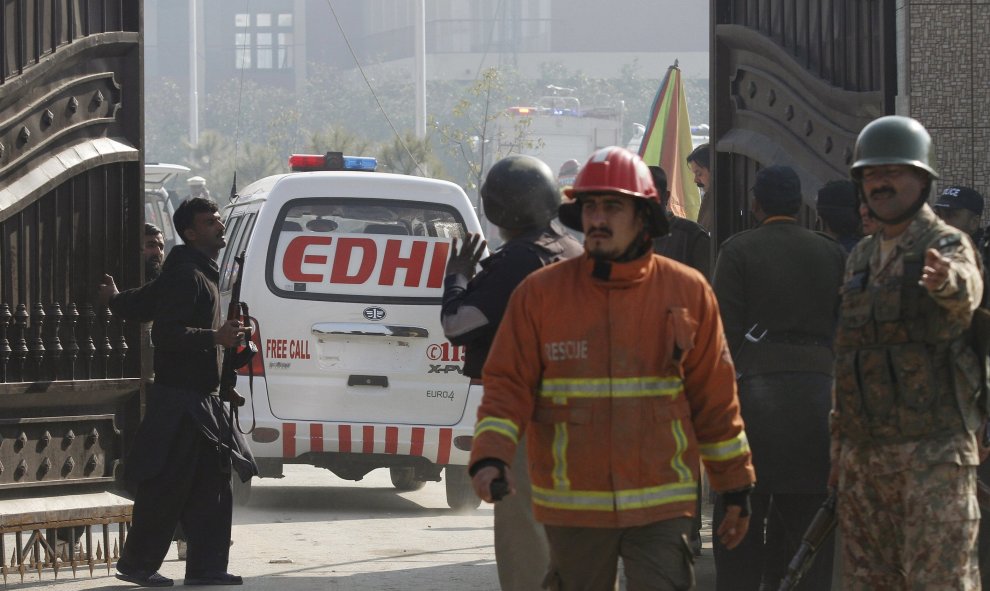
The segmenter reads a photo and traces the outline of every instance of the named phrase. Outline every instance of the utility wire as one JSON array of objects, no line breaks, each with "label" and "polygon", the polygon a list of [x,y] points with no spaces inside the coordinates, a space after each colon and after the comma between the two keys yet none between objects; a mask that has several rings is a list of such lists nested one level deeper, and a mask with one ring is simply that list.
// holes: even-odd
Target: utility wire
[{"label": "utility wire", "polygon": [[[487,39],[484,51],[478,65],[474,79],[478,81],[481,70],[490,51],[493,39],[495,29],[499,20],[499,13],[503,8],[504,0],[499,0],[494,12],[492,23]],[[500,50],[499,55],[499,63],[501,66],[501,56],[502,52]]]},{"label": "utility wire", "polygon": [[366,83],[380,110],[400,144],[423,177],[427,176],[423,168],[413,155],[401,136],[396,129],[384,108],[360,63],[342,26],[333,6],[332,0],[326,0],[330,10],[342,35],[344,41],[362,77]]},{"label": "utility wire", "polygon": [[246,68],[244,61],[244,53],[247,52],[247,59],[251,59],[251,44],[246,41],[251,18],[250,5],[250,0],[245,0],[245,7],[244,14],[246,19],[242,28],[242,44],[239,46],[235,46],[235,52],[240,55],[235,55],[235,64],[238,58],[241,58],[237,97],[237,106],[235,122],[233,165],[234,172],[232,182],[230,199],[233,200],[236,192],[236,176],[239,146],[239,133],[241,121],[244,76]]}]

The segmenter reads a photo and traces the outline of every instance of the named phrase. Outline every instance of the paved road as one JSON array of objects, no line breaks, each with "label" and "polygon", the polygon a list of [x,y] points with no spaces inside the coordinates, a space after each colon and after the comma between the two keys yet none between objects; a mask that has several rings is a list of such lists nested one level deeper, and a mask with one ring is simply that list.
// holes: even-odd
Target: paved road
[{"label": "paved road", "polygon": [[[498,589],[492,542],[492,509],[487,504],[474,511],[458,514],[447,508],[443,483],[429,483],[420,491],[398,494],[392,487],[386,470],[373,471],[361,482],[342,481],[325,470],[304,466],[286,466],[286,479],[267,479],[255,482],[249,506],[235,508],[230,570],[245,577],[244,589],[291,591],[338,590],[343,591],[400,591],[425,590],[494,591]],[[63,570],[55,582],[51,572],[26,576],[23,584],[17,575],[8,580],[7,590],[52,589],[63,591],[136,588],[114,579],[105,568],[96,570],[92,578],[81,573],[75,580]],[[698,564],[698,591],[714,589],[710,539],[705,531],[705,551]],[[182,579],[185,562],[178,561],[174,545],[161,570],[165,576]]]}]

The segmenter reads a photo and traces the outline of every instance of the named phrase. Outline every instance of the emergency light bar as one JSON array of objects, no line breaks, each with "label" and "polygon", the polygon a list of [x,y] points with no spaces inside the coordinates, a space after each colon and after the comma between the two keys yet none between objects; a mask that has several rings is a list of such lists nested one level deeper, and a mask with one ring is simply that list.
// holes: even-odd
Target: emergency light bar
[{"label": "emergency light bar", "polygon": [[325,171],[339,171],[343,170],[354,171],[375,171],[377,166],[377,160],[373,157],[346,156],[339,152],[328,152],[324,155],[298,154],[291,154],[288,161],[290,169],[294,172]]}]

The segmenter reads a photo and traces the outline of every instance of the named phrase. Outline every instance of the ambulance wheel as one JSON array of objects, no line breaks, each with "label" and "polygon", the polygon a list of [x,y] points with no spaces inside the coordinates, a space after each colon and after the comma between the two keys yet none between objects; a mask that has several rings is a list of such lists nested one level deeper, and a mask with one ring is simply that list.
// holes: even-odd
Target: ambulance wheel
[{"label": "ambulance wheel", "polygon": [[394,487],[398,490],[403,492],[421,490],[425,485],[425,481],[415,479],[415,469],[411,467],[389,467],[391,481]]},{"label": "ambulance wheel", "polygon": [[232,490],[233,504],[236,506],[246,506],[250,500],[253,478],[246,482],[242,482],[239,476],[235,473],[232,476]]},{"label": "ambulance wheel", "polygon": [[481,499],[476,495],[472,486],[471,478],[468,473],[467,466],[447,465],[444,470],[444,477],[447,503],[450,508],[458,511],[475,509],[481,504]]}]

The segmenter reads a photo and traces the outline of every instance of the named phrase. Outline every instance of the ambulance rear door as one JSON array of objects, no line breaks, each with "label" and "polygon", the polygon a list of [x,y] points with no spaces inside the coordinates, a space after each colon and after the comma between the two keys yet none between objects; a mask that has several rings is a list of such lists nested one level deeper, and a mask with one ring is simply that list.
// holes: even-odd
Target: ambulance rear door
[{"label": "ambulance rear door", "polygon": [[259,319],[269,401],[273,417],[287,421],[453,425],[464,415],[469,380],[463,376],[462,350],[447,343],[439,321],[444,273],[453,238],[462,239],[466,231],[479,232],[478,219],[462,191],[451,183],[384,174],[336,173],[334,182],[321,187],[286,179],[276,189],[286,199],[272,199],[278,210],[269,239],[265,275],[268,289],[278,300],[278,312]]}]

